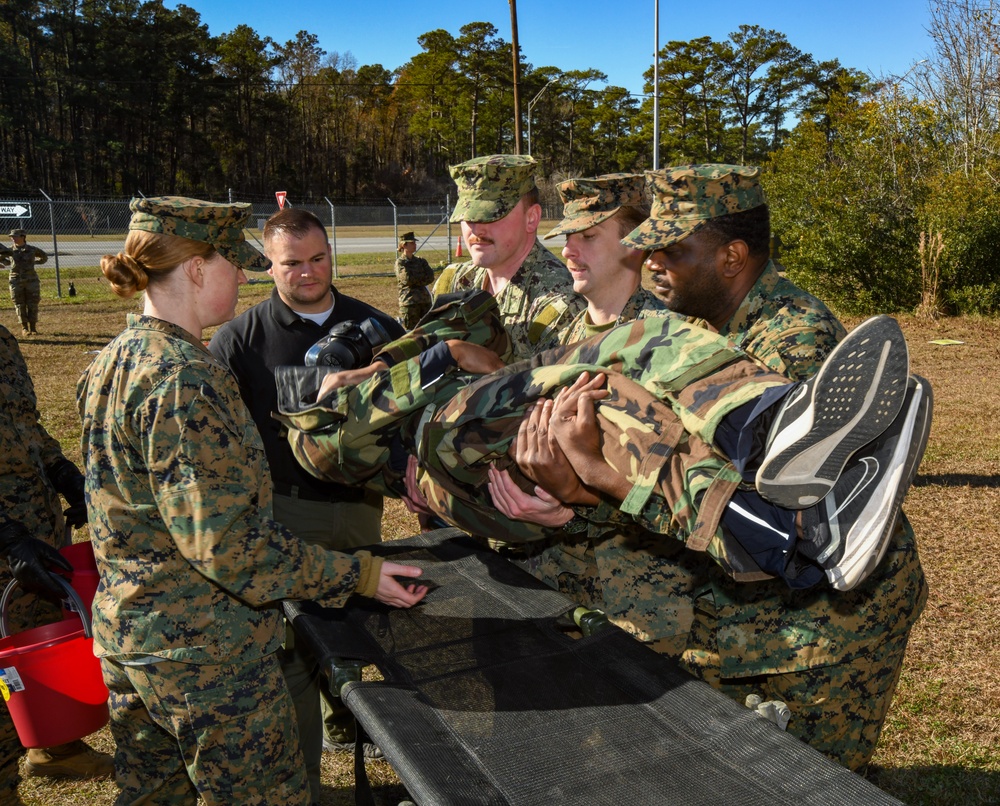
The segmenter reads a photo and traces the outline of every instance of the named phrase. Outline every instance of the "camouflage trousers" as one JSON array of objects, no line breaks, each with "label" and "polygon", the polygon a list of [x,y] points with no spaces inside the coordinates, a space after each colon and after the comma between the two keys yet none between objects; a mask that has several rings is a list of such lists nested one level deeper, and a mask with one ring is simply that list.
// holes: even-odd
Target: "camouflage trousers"
[{"label": "camouflage trousers", "polygon": [[899,678],[910,629],[906,628],[874,643],[868,652],[839,662],[794,671],[735,678],[721,677],[715,614],[701,597],[695,605],[693,625],[686,649],[681,657],[682,667],[738,702],[743,703],[748,695],[757,694],[764,700],[782,700],[792,712],[787,731],[838,763],[854,771],[863,772],[874,753]]},{"label": "camouflage trousers", "polygon": [[110,692],[111,728],[116,744],[115,765],[117,781],[121,789],[117,803],[171,804],[192,803],[200,796],[207,806],[230,804],[265,806],[272,804],[310,804],[311,797],[296,729],[292,703],[274,654],[250,661],[202,665],[163,660],[145,665],[125,665],[108,658],[102,658],[103,676]]},{"label": "camouflage trousers", "polygon": [[433,298],[425,286],[400,288],[399,301],[400,322],[407,331],[413,330],[432,307]]},{"label": "camouflage trousers", "polygon": [[[443,519],[471,533],[518,544],[551,537],[555,530],[505,518],[493,505],[487,490],[488,467],[508,470],[525,491],[534,489],[507,454],[529,405],[573,383],[583,371],[607,374],[610,396],[597,406],[604,458],[633,484],[624,502],[577,509],[582,516],[597,523],[621,521],[684,540],[726,564],[731,552],[719,530],[719,519],[741,476],[710,444],[717,426],[728,413],[760,396],[767,387],[788,385],[789,380],[758,367],[716,334],[671,318],[642,320],[613,329],[581,344],[554,349],[481,378],[454,371],[426,386],[417,349],[431,343],[434,331],[446,339],[461,331],[466,322],[454,318],[447,322],[425,324],[425,333],[386,350],[398,363],[355,387],[340,389],[323,405],[286,417],[290,442],[300,462],[317,477],[349,483],[376,483],[391,491],[385,472],[395,438],[419,460],[418,484],[430,507]],[[472,331],[493,332],[494,311],[487,304]]]},{"label": "camouflage trousers", "polygon": [[18,320],[22,327],[37,323],[40,297],[40,282],[37,276],[33,279],[20,279],[16,282],[12,282],[9,287],[12,301],[15,307]]}]

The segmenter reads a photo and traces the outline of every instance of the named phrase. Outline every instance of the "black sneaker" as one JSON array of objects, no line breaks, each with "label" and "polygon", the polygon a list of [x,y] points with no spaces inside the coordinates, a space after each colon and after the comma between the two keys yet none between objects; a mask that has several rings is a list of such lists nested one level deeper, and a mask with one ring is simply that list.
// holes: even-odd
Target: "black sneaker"
[{"label": "black sneaker", "polygon": [[908,350],[898,323],[888,316],[880,315],[867,320],[854,329],[833,351],[814,376],[789,393],[770,430],[766,455],[756,475],[756,488],[765,499],[779,506],[791,509],[801,509],[814,505],[832,489],[851,455],[884,431],[897,415],[902,405],[908,372]]},{"label": "black sneaker", "polygon": [[926,446],[931,424],[933,404],[930,384],[923,378],[911,376],[908,381],[902,410],[886,431],[852,457],[835,487],[819,504],[802,512],[802,538],[796,549],[822,566],[833,588],[844,591],[852,589],[875,570],[884,555],[894,531],[904,497],[915,476]]}]

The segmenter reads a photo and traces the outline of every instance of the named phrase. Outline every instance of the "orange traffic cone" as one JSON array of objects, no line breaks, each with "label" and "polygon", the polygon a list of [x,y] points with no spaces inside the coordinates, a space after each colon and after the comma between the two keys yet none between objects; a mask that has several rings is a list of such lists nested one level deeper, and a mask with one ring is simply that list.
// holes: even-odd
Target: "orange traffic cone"
[{"label": "orange traffic cone", "polygon": [[463,249],[461,236],[458,241],[455,253],[455,257],[459,258],[463,257]]}]

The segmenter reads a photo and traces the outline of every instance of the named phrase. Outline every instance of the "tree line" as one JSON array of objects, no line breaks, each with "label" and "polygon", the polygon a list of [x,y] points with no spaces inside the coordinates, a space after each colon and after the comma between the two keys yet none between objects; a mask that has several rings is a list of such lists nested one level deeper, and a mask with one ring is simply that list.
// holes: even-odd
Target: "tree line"
[{"label": "tree line", "polygon": [[[390,197],[400,203],[440,197],[452,190],[446,167],[474,156],[515,151],[510,48],[489,22],[469,22],[455,34],[439,29],[416,36],[412,55],[399,68],[359,64],[350,53],[325,52],[315,35],[301,30],[294,39],[280,44],[244,25],[213,38],[192,7],[165,8],[161,0],[6,0],[0,7],[0,193],[19,195],[36,187],[75,198],[146,193],[267,199],[279,186],[300,201],[328,198],[335,203]],[[833,61],[818,62],[777,31],[742,24],[722,42],[706,37],[666,43],[658,55],[660,98],[660,163],[725,162],[762,165],[783,264],[791,277],[848,312],[918,309],[931,316],[947,312],[1000,312],[1000,99],[1000,0],[929,0],[929,52],[902,75],[876,78]],[[641,97],[609,84],[604,72],[532,65],[521,58],[522,129],[530,133],[530,152],[540,163],[545,199],[556,202],[554,184],[562,178],[651,168],[653,131],[652,64]]]},{"label": "tree line", "polygon": [[[294,39],[281,44],[243,24],[214,38],[191,7],[166,8],[161,0],[7,0],[0,11],[0,190],[42,187],[73,195],[131,194],[135,191],[218,195],[232,189],[242,196],[271,193],[278,185],[298,197],[334,194],[337,200],[390,195],[404,200],[448,191],[447,166],[478,155],[515,151],[510,45],[490,22],[469,22],[454,34],[438,29],[415,37],[414,54],[398,68],[360,64],[348,53],[325,52],[315,35],[301,30]],[[666,44],[660,56],[663,161],[759,162],[785,140],[787,121],[821,104],[834,77],[847,76],[861,89],[865,77],[834,62],[816,63],[776,31],[744,24],[723,43],[706,38]],[[595,69],[565,71],[553,66],[536,67],[521,59],[522,110],[532,99],[530,148],[548,177],[646,169],[652,164],[652,64],[646,74],[646,96],[636,97]]]}]

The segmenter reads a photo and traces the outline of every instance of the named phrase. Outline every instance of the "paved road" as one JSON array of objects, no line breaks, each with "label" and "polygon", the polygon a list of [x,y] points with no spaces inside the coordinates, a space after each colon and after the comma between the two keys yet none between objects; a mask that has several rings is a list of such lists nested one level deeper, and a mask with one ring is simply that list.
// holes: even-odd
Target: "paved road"
[{"label": "paved road", "polygon": [[[105,254],[118,252],[123,248],[124,239],[120,242],[104,240],[61,238],[58,241],[59,263],[61,268],[98,265],[101,257]],[[338,254],[353,254],[366,253],[395,255],[396,243],[392,237],[365,237],[351,238],[341,237],[336,239],[336,249]],[[422,249],[448,250],[448,236],[432,236],[426,244],[421,244]],[[51,251],[51,244],[35,239],[33,243],[47,251]],[[456,248],[459,236],[456,231],[452,240],[452,250]],[[48,266],[53,266],[54,262],[50,255]]]}]

